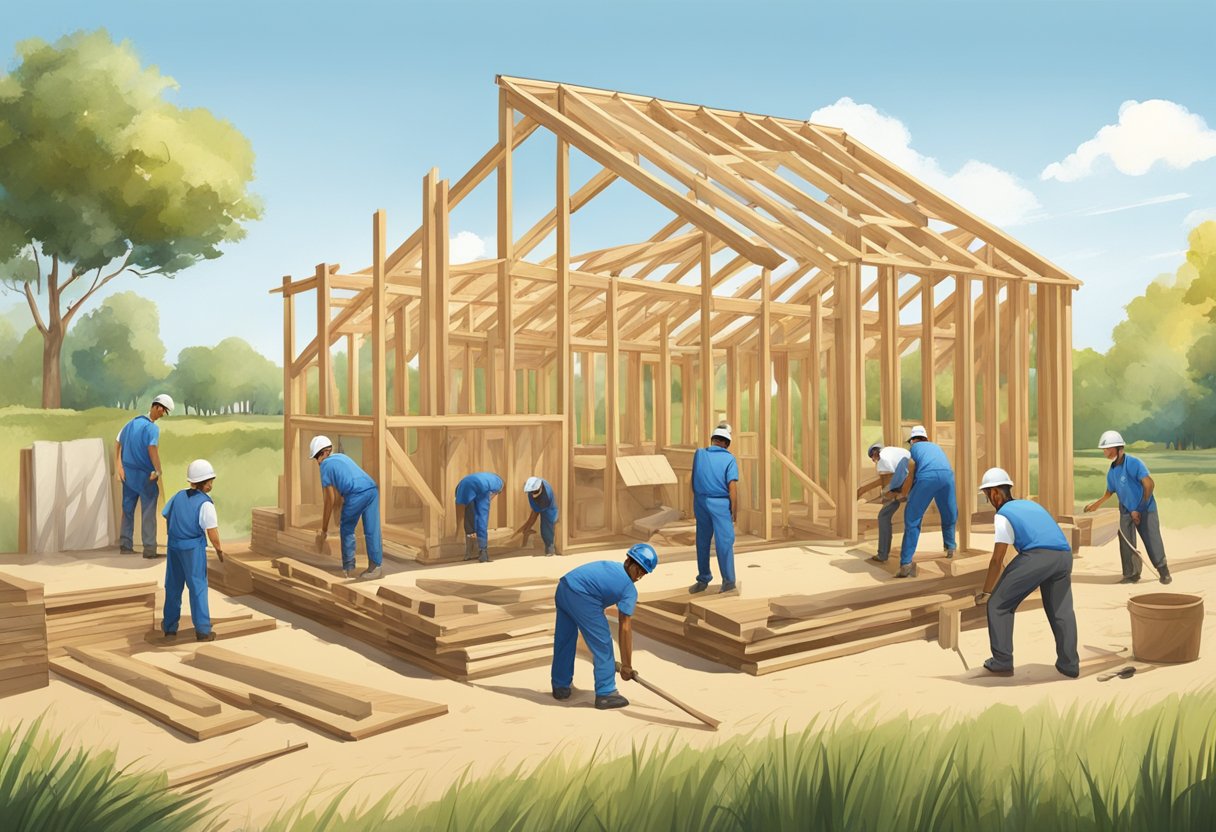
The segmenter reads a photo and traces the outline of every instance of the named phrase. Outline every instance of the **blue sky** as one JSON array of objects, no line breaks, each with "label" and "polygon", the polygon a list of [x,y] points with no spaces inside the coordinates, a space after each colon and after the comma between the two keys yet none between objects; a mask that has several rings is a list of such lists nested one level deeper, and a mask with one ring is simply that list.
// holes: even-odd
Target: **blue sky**
[{"label": "blue sky", "polygon": [[[496,141],[496,73],[534,77],[797,118],[826,113],[873,145],[955,195],[1086,282],[1075,305],[1075,344],[1105,349],[1127,302],[1158,274],[1175,270],[1186,247],[1187,219],[1216,218],[1216,76],[1216,3],[1157,2],[714,2],[382,2],[367,0],[348,11],[331,2],[44,2],[0,7],[0,68],[12,68],[16,41],[104,27],[180,83],[173,99],[183,106],[201,106],[234,123],[252,142],[258,157],[255,190],[266,202],[266,217],[220,260],[189,269],[175,279],[115,280],[113,290],[135,289],[157,301],[171,360],[181,348],[236,334],[281,361],[281,300],[266,294],[286,273],[304,277],[321,260],[362,268],[369,260],[371,212],[387,208],[390,236],[399,241],[419,223],[421,178],[432,165],[453,182]],[[531,185],[517,173],[517,228],[552,207],[552,173]],[[493,240],[491,200],[471,200],[453,216],[453,229]],[[641,217],[616,218],[613,243],[642,238],[658,227]],[[1069,161],[1054,179],[1041,175],[1115,124],[1097,141],[1089,165]],[[583,240],[576,222],[576,249],[602,244],[589,227]],[[17,298],[0,295],[0,311],[15,306]]]}]

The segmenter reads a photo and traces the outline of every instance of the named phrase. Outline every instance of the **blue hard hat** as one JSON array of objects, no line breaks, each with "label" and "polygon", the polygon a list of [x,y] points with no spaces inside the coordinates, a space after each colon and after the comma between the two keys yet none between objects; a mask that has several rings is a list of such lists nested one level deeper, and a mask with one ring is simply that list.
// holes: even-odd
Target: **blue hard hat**
[{"label": "blue hard hat", "polygon": [[636,562],[648,573],[652,573],[658,564],[658,556],[654,548],[650,545],[646,543],[638,543],[631,547],[627,552],[627,556]]}]

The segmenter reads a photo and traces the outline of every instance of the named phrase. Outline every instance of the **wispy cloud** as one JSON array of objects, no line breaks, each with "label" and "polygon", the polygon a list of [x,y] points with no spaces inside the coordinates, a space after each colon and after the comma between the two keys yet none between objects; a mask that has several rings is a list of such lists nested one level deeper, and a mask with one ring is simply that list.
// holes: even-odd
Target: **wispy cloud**
[{"label": "wispy cloud", "polygon": [[1175,193],[1153,197],[1134,203],[1115,207],[1089,210],[1081,212],[1081,216],[1096,216],[1108,214],[1187,199],[1192,196],[1188,193]]},{"label": "wispy cloud", "polygon": [[812,122],[841,128],[900,167],[956,200],[969,210],[998,225],[1013,225],[1025,222],[1040,207],[1037,198],[1010,173],[985,162],[970,159],[953,173],[945,171],[936,159],[924,155],[912,147],[912,138],[909,130],[899,119],[881,112],[874,106],[843,97],[831,105],[815,110],[809,118]]},{"label": "wispy cloud", "polygon": [[1216,220],[1216,207],[1209,207],[1194,210],[1188,213],[1183,220],[1184,227],[1190,229],[1206,221],[1212,220]]},{"label": "wispy cloud", "polygon": [[1079,145],[1075,151],[1062,160],[1049,165],[1041,172],[1041,179],[1073,182],[1092,174],[1098,161],[1107,157],[1118,171],[1127,175],[1137,176],[1145,174],[1158,162],[1179,170],[1216,156],[1216,130],[1209,128],[1203,117],[1172,101],[1156,99],[1140,102],[1129,99],[1120,106],[1117,124],[1108,124],[1099,129],[1093,138]]},{"label": "wispy cloud", "polygon": [[1180,250],[1175,250],[1147,256],[1143,259],[1149,261],[1171,259],[1185,259],[1188,250],[1182,249]]}]

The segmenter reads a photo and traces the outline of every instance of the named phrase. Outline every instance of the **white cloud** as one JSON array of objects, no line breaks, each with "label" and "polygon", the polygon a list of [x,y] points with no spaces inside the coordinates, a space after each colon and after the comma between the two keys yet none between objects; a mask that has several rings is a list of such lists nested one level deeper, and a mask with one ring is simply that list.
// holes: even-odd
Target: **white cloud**
[{"label": "white cloud", "polygon": [[1149,261],[1167,259],[1185,259],[1188,251],[1182,248],[1181,250],[1173,250],[1147,256],[1144,259]]},{"label": "white cloud", "polygon": [[1082,216],[1097,216],[1150,206],[1172,202],[1190,198],[1190,193],[1176,193],[1149,198],[1135,203],[1108,208],[1095,209],[1082,212]]},{"label": "white cloud", "polygon": [[1197,209],[1188,213],[1183,220],[1184,227],[1190,229],[1206,221],[1216,220],[1216,207],[1210,207],[1208,208]]},{"label": "white cloud", "polygon": [[451,264],[459,264],[472,262],[484,258],[487,248],[486,241],[474,233],[467,231],[460,231],[449,240],[449,260]]},{"label": "white cloud", "polygon": [[1083,143],[1062,161],[1049,164],[1040,175],[1042,179],[1072,182],[1091,174],[1096,163],[1103,158],[1109,158],[1119,172],[1134,176],[1144,175],[1159,161],[1175,169],[1183,169],[1193,164],[1216,156],[1216,131],[1209,128],[1202,117],[1171,101],[1154,99],[1142,102],[1126,101],[1120,106],[1118,123],[1104,126],[1089,140]]},{"label": "white cloud", "polygon": [[880,112],[871,105],[856,102],[844,96],[833,104],[814,111],[809,118],[812,122],[841,128],[859,141],[932,187],[946,194],[977,215],[998,225],[1013,225],[1026,221],[1039,206],[1037,198],[1010,173],[985,162],[970,159],[954,173],[946,172],[936,159],[922,154],[912,147],[911,134],[900,120]]}]

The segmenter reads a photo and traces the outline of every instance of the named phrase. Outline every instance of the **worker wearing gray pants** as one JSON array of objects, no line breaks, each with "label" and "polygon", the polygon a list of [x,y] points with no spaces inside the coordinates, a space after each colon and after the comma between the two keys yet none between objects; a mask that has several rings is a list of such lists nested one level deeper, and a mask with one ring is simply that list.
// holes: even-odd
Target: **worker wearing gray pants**
[{"label": "worker wearing gray pants", "polygon": [[1126,584],[1139,582],[1143,564],[1133,546],[1138,532],[1151,563],[1158,570],[1160,583],[1167,584],[1172,582],[1161,537],[1159,517],[1155,497],[1155,483],[1143,461],[1125,453],[1123,436],[1117,431],[1109,430],[1100,435],[1099,447],[1111,462],[1107,474],[1107,486],[1104,496],[1084,507],[1087,513],[1098,509],[1112,496],[1118,495],[1120,515],[1120,554],[1123,576],[1120,582]]},{"label": "worker wearing gray pants", "polygon": [[[1079,675],[1078,638],[1071,591],[1072,553],[1067,539],[1054,519],[1043,507],[1032,501],[1012,499],[1012,480],[1002,468],[991,468],[982,476],[981,491],[994,507],[995,546],[983,590],[977,597],[977,603],[987,602],[987,617],[992,657],[984,662],[984,668],[995,675],[1011,675],[1013,671],[1013,640],[1014,616],[1019,605],[1036,589],[1040,590],[1045,612],[1056,642],[1056,669],[1063,675],[1074,679]],[[1010,544],[1018,552],[1002,573],[1004,558]]]},{"label": "worker wearing gray pants", "polygon": [[[907,475],[910,453],[905,449],[897,447],[884,447],[883,442],[876,442],[869,447],[867,454],[875,464],[879,479],[879,486],[884,504],[878,515],[879,535],[877,553],[870,560],[880,563],[886,562],[889,556],[893,537],[893,519],[901,504],[901,490]],[[861,488],[859,496],[874,486],[872,484]]]}]

